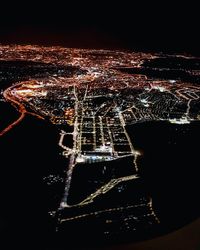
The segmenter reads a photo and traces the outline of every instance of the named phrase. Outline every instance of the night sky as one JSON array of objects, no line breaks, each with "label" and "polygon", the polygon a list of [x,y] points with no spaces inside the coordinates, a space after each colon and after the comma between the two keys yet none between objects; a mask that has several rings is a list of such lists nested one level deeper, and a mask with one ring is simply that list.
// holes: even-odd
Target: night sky
[{"label": "night sky", "polygon": [[133,1],[133,3],[126,3],[126,1],[122,1],[109,6],[108,2],[98,1],[91,3],[84,1],[80,4],[79,1],[70,2],[66,0],[65,4],[58,1],[42,5],[34,1],[25,5],[18,2],[14,5],[10,3],[1,11],[0,20],[0,43],[23,43],[49,45],[62,45],[70,47],[99,48],[138,50],[176,52],[199,54],[199,43],[198,26],[199,22],[198,11],[198,7],[193,5],[185,5],[182,3],[178,6],[167,4],[163,2],[159,4],[146,3],[143,1]]}]

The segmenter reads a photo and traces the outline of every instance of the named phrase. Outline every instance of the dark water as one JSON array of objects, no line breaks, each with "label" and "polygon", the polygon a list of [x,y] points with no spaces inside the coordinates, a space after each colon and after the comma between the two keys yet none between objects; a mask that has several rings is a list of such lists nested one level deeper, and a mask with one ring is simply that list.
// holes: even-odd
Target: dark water
[{"label": "dark water", "polygon": [[143,65],[144,67],[161,68],[177,69],[182,70],[199,70],[200,66],[200,59],[196,58],[185,58],[181,57],[165,56],[166,57],[161,57],[145,61]]},{"label": "dark water", "polygon": [[193,83],[199,83],[200,81],[200,77],[198,76],[191,75],[189,72],[177,69],[167,69],[165,68],[161,70],[159,67],[159,69],[155,69],[146,67],[147,68],[144,67],[140,68],[120,68],[119,70],[124,73],[131,74],[140,74],[145,75],[150,78],[158,79],[163,80],[169,80],[173,79],[174,80],[178,80],[187,81]]},{"label": "dark water", "polygon": [[[46,122],[27,115],[25,119],[18,127],[13,128],[10,132],[1,137],[0,143],[1,159],[1,173],[0,177],[1,197],[1,234],[7,242],[23,247],[25,243],[24,238],[37,245],[41,246],[49,243],[52,235],[55,231],[52,219],[47,213],[58,207],[60,201],[63,193],[64,185],[62,182],[49,186],[43,181],[43,177],[47,176],[50,174],[58,175],[63,178],[67,163],[65,159],[60,155],[61,151],[57,144],[59,139],[59,135],[53,126],[51,126]],[[9,241],[13,238],[13,242]]]},{"label": "dark water", "polygon": [[146,188],[153,199],[154,208],[163,225],[167,229],[175,229],[195,219],[200,216],[199,193],[199,179],[198,170],[199,148],[198,146],[200,138],[199,130],[200,122],[192,122],[191,124],[179,125],[171,124],[167,122],[150,122],[128,126],[127,129],[133,142],[134,147],[140,150],[143,154],[139,161],[139,166],[140,172],[145,181]]},{"label": "dark water", "polygon": [[42,77],[47,77],[56,74],[59,76],[66,76],[70,77],[74,75],[87,73],[86,72],[86,71],[79,68],[80,67],[72,66],[59,66],[53,65],[55,64],[48,63],[29,61],[18,60],[14,61],[8,61],[0,60],[0,80],[15,80],[15,82],[24,79]]},{"label": "dark water", "polygon": [[0,131],[7,127],[8,125],[17,119],[20,115],[20,113],[16,111],[16,110],[13,106],[6,102],[0,102]]},{"label": "dark water", "polygon": [[166,80],[168,80],[172,79],[177,80],[188,81],[194,83],[200,83],[200,77],[196,75],[191,74],[190,70],[198,70],[200,65],[200,60],[198,59],[187,59],[175,57],[172,57],[168,56],[170,57],[157,58],[149,60],[144,61],[144,62],[141,67],[142,68],[119,68],[118,70],[122,71],[123,73],[132,74],[140,74],[145,75],[150,78]]}]

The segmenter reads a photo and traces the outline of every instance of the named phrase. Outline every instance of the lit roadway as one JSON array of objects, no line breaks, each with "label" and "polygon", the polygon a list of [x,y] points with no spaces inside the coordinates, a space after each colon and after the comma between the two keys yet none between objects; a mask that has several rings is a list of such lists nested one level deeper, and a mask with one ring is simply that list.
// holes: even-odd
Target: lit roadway
[{"label": "lit roadway", "polygon": [[[77,161],[77,157],[81,155],[81,149],[83,117],[84,102],[87,97],[87,91],[88,87],[86,87],[84,97],[82,101],[79,101],[75,84],[74,86],[74,91],[73,91],[75,99],[75,103],[74,108],[75,112],[74,121],[74,129],[72,134],[73,136],[73,150],[63,145],[63,140],[66,133],[63,130],[60,135],[59,146],[60,146],[67,151],[66,157],[70,156],[69,157],[69,162],[68,169],[66,173],[66,179],[64,193],[63,198],[60,204],[60,209],[67,207],[78,206],[82,206],[92,202],[98,196],[103,194],[107,192],[120,183],[125,181],[132,180],[139,178],[140,177],[136,174],[115,179],[112,179],[106,184],[101,187],[78,204],[72,205],[68,205],[68,197],[70,190],[71,182],[74,168],[76,167]],[[114,147],[114,143],[112,139],[112,134],[109,127],[109,124],[107,124],[107,128],[108,128],[111,145],[113,149],[112,152],[116,155],[116,159],[119,158],[123,158],[129,156],[134,156],[134,160],[133,164],[137,173],[138,168],[137,165],[137,157],[140,155],[139,152],[134,149],[128,134],[127,133],[125,127],[125,123],[122,115],[119,110],[118,115],[121,123],[120,126],[122,126],[127,139],[131,150],[129,154],[121,156],[117,156],[117,152],[115,152]],[[99,117],[100,122],[100,126],[102,141],[102,145],[105,146],[105,142],[103,130],[102,117]],[[93,121],[93,128],[95,129],[95,124]],[[95,115],[92,117],[95,122]],[[94,136],[96,131],[93,131]],[[80,119],[80,123],[78,122]],[[95,147],[95,142],[94,145]]]},{"label": "lit roadway", "polygon": [[[67,207],[68,207],[67,201],[69,193],[70,186],[72,178],[73,170],[76,165],[76,162],[77,150],[79,147],[79,145],[77,145],[79,135],[78,128],[78,115],[79,101],[76,92],[76,88],[74,84],[74,88],[75,106],[74,108],[75,112],[74,130],[73,133],[73,150],[72,150],[70,155],[68,169],[66,175],[67,175],[66,178],[65,186],[63,198],[60,205],[60,208]],[[63,136],[62,133],[61,136]]]}]

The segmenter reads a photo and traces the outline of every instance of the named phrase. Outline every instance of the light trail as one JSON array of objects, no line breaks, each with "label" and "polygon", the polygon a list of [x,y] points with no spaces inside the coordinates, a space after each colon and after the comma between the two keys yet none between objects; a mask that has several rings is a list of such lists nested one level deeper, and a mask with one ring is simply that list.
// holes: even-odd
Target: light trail
[{"label": "light trail", "polygon": [[140,177],[137,175],[132,175],[128,176],[122,177],[119,178],[110,180],[108,183],[102,186],[97,190],[93,193],[91,194],[85,199],[81,202],[77,204],[68,207],[81,206],[85,205],[91,203],[92,203],[95,198],[106,193],[112,189],[117,185],[122,182],[128,181],[131,180],[137,179]]},{"label": "light trail", "polygon": [[15,106],[19,107],[17,109],[20,114],[19,118],[10,124],[4,129],[0,132],[0,136],[2,136],[8,132],[16,126],[22,121],[25,116],[26,112],[27,114],[25,107],[19,102],[15,99],[13,95],[10,94],[13,88],[14,88],[20,84],[17,84],[5,90],[3,93],[4,98],[14,106],[17,107]]},{"label": "light trail", "polygon": [[[107,209],[102,210],[93,212],[86,214],[76,216],[63,219],[60,220],[60,223],[63,223],[64,222],[73,220],[82,218],[95,215],[96,216],[100,214],[108,212],[121,211],[135,208],[146,207],[147,204],[145,203],[140,203],[142,204],[134,205],[126,206],[122,207],[118,207]],[[153,214],[148,214],[148,216],[152,215]]]},{"label": "light trail", "polygon": [[2,136],[8,132],[16,126],[22,121],[25,116],[25,113],[21,113],[20,117],[16,120],[10,124],[4,129],[0,132],[0,136]]}]

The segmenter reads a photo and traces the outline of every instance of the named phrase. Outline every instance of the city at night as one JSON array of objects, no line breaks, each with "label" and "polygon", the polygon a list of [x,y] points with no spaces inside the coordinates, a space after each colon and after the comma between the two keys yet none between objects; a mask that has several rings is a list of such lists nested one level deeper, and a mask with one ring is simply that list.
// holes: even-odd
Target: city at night
[{"label": "city at night", "polygon": [[[138,22],[139,13],[132,19],[128,15],[121,21],[113,14],[106,13],[103,21],[97,16],[81,14],[73,23],[70,15],[65,18],[61,15],[54,21],[52,17],[47,20],[48,15],[38,12],[38,18],[14,14],[11,19],[1,16],[0,44],[0,142],[2,171],[1,176],[1,201],[0,232],[7,250],[12,245],[27,249],[26,240],[37,249],[113,249],[161,250],[169,249],[196,250],[200,245],[199,236],[200,232],[198,179],[200,108],[200,63],[198,40],[195,34],[196,21],[191,20],[186,24],[180,14],[181,25],[175,21],[175,16],[168,22],[162,16],[161,23],[163,28],[159,34],[155,19],[147,20],[153,13],[146,15],[146,23],[137,23],[133,33],[132,24]],[[120,29],[123,25],[127,29]]]}]

